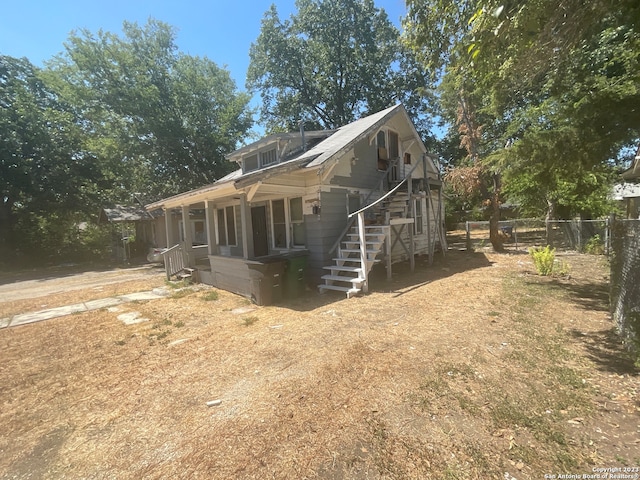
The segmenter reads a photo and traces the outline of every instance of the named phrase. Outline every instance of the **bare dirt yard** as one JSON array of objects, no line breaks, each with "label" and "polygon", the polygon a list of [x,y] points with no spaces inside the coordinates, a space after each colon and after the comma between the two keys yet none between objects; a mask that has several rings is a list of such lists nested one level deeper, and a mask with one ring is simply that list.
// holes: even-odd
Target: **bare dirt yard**
[{"label": "bare dirt yard", "polygon": [[[561,257],[570,267],[570,277],[537,277],[527,254],[468,253],[453,251],[430,266],[421,258],[414,273],[395,268],[393,281],[386,283],[383,272],[372,279],[372,293],[349,300],[310,291],[304,297],[268,307],[256,307],[236,295],[206,287],[176,288],[168,298],[136,303],[0,330],[0,479],[227,479],[231,478],[416,479],[542,479],[557,475],[601,475],[587,478],[637,478],[640,466],[640,373],[616,336],[608,311],[608,268],[604,257],[568,254]],[[0,316],[37,310],[64,301],[62,292],[30,299],[0,301]],[[146,290],[165,283],[161,272],[118,288]],[[150,321],[125,326],[116,316],[132,309]],[[68,293],[75,299],[105,294],[90,287]]]}]

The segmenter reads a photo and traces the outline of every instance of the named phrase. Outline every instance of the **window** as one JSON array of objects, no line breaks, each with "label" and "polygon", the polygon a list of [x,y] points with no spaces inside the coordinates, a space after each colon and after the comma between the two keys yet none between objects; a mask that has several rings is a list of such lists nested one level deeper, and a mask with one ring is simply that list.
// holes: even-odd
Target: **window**
[{"label": "window", "polygon": [[302,198],[300,197],[290,199],[289,203],[291,222],[293,246],[305,246],[306,242],[302,200]]},{"label": "window", "polygon": [[389,139],[389,158],[393,160],[399,158],[399,138],[397,133],[392,131],[388,131]]},{"label": "window", "polygon": [[225,221],[225,213],[224,209],[217,209],[217,216],[218,238],[218,245],[227,245],[227,241]]},{"label": "window", "polygon": [[287,235],[285,209],[285,204],[284,200],[275,200],[271,203],[273,227],[273,240],[274,248],[287,248]]},{"label": "window", "polygon": [[198,221],[194,221],[192,225],[194,230],[193,239],[194,244],[205,245],[207,242],[205,231],[205,222],[200,220],[196,220]]},{"label": "window", "polygon": [[258,169],[258,156],[257,154],[253,154],[244,158],[243,163],[243,172],[247,172]]},{"label": "window", "polygon": [[423,215],[422,202],[422,198],[416,198],[414,206],[414,234],[423,234]]},{"label": "window", "polygon": [[260,155],[261,161],[261,166],[263,167],[277,163],[277,155],[275,147],[274,149],[269,150],[261,153]]},{"label": "window", "polygon": [[217,209],[217,216],[218,238],[218,244],[222,246],[236,246],[235,210],[233,206],[230,206],[223,209]]},{"label": "window", "polygon": [[236,239],[235,216],[235,210],[233,206],[229,206],[225,208],[226,217],[227,237],[228,245],[237,245]]},{"label": "window", "polygon": [[409,153],[405,153],[404,156],[404,164],[406,165],[410,165],[411,163],[411,154]]},{"label": "window", "polygon": [[378,151],[378,160],[388,160],[388,154],[386,140],[386,132],[383,130],[381,130],[377,133],[376,140]]}]

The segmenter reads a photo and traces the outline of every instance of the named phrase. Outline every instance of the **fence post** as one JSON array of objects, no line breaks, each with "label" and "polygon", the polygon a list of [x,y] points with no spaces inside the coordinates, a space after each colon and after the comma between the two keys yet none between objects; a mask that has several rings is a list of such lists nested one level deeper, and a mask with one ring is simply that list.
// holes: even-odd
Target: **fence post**
[{"label": "fence post", "polygon": [[469,221],[466,221],[466,250],[471,252],[472,248],[470,232],[470,225]]},{"label": "fence post", "polygon": [[615,222],[615,213],[611,213],[609,217],[606,218],[605,229],[604,233],[605,235],[604,243],[605,253],[606,257],[610,255],[611,233],[612,224]]}]

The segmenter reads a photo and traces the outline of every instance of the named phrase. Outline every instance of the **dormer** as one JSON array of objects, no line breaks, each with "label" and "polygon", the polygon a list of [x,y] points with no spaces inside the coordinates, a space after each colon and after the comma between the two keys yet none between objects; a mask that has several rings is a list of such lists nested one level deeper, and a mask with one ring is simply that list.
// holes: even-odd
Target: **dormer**
[{"label": "dormer", "polygon": [[275,145],[270,145],[259,151],[250,153],[242,157],[242,169],[244,173],[260,169],[279,163],[279,158],[277,144]]},{"label": "dormer", "polygon": [[302,140],[302,136],[300,132],[296,132],[270,135],[258,141],[237,150],[225,157],[230,161],[235,161],[242,169],[243,174],[261,170],[294,159],[332,134],[334,130],[324,130],[322,131],[310,131],[304,133],[304,145]]}]

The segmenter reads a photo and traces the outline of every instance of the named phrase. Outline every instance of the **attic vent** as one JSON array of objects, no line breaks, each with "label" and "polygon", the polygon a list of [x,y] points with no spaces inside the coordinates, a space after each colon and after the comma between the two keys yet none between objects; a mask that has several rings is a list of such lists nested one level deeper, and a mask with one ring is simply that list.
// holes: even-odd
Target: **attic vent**
[{"label": "attic vent", "polygon": [[261,153],[261,164],[263,167],[277,163],[277,159],[276,148],[269,150]]}]

